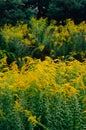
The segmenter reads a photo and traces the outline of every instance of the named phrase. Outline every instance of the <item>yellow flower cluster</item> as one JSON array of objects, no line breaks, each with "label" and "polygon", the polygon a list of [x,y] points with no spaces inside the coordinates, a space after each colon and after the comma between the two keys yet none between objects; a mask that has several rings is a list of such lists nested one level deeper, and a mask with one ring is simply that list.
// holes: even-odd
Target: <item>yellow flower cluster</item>
[{"label": "yellow flower cluster", "polygon": [[[79,25],[75,25],[74,23],[75,22],[70,19],[67,20],[66,19],[64,27],[63,25],[56,26],[56,25],[52,23],[49,25],[47,25],[47,20],[45,19],[35,20],[37,19],[32,18],[30,22],[31,26],[32,27],[28,27],[28,25],[23,23],[20,24],[16,26],[6,25],[2,28],[0,29],[0,33],[3,37],[6,40],[4,41],[8,44],[5,46],[9,47],[8,46],[12,40],[13,43],[13,40],[17,39],[17,43],[19,39],[19,42],[25,44],[26,47],[28,47],[28,46],[34,50],[35,48],[39,47],[39,49],[41,52],[46,48],[44,47],[49,47],[50,51],[51,51],[50,56],[54,58],[57,58],[58,53],[60,53],[60,55],[65,55],[67,53],[76,52],[78,48],[80,51],[82,47],[83,48],[84,48],[86,41],[86,23],[84,22],[80,23]],[[52,52],[53,49],[53,54]],[[32,51],[31,52],[32,54]]]},{"label": "yellow flower cluster", "polygon": [[[23,91],[28,89],[32,83],[35,83],[38,87],[37,89],[41,90],[43,87],[45,90],[49,89],[49,91],[54,92],[58,91],[59,92],[64,91],[64,93],[66,93],[70,96],[71,96],[76,93],[77,95],[77,89],[85,89],[85,86],[83,80],[83,75],[85,78],[86,74],[85,69],[86,65],[84,62],[84,65],[77,61],[76,60],[71,62],[70,62],[67,66],[65,62],[58,62],[56,65],[53,60],[49,58],[49,60],[46,56],[46,60],[42,62],[39,60],[32,60],[28,62],[22,67],[20,73],[17,66],[14,62],[12,65],[11,69],[7,71],[3,74],[1,71],[0,76],[0,88],[7,87],[12,91],[16,91],[15,92],[23,90]],[[32,66],[34,67],[31,67]]]},{"label": "yellow flower cluster", "polygon": [[[79,98],[81,103],[82,101],[82,104],[85,104],[86,98],[86,70],[85,72],[86,66],[86,62],[82,63],[81,63],[76,60],[69,62],[60,62],[54,63],[54,61],[50,58],[48,57],[47,56],[45,61],[35,60],[37,59],[34,60],[28,57],[28,60],[24,66],[19,70],[16,64],[17,63],[12,63],[12,65],[7,71],[3,73],[2,71],[0,74],[0,98],[3,97],[8,96],[8,99],[9,97],[11,101],[13,106],[13,110],[16,114],[18,113],[22,113],[26,115],[28,121],[32,122],[33,126],[34,126],[37,124],[45,128],[45,127],[38,119],[34,113],[32,113],[33,111],[26,109],[28,99],[33,101],[32,103],[34,106],[34,100],[36,104],[40,102],[37,100],[41,100],[44,97],[46,97],[46,100],[54,99],[54,98],[59,100],[62,98],[65,102],[70,101],[76,97],[78,97],[75,99],[79,100]],[[55,103],[53,101],[50,106],[51,106]],[[86,107],[84,107],[83,112],[86,110]],[[0,112],[2,113],[2,109]],[[38,117],[40,116],[42,115],[38,115]],[[13,99],[13,103],[12,101]]]}]

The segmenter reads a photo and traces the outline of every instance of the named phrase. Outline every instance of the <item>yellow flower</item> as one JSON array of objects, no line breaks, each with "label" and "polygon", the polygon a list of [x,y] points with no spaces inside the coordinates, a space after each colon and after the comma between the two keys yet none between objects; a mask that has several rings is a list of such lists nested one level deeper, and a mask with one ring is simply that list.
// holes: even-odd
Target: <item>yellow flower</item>
[{"label": "yellow flower", "polygon": [[72,86],[69,85],[71,84],[67,83],[64,85],[64,89],[65,93],[66,94],[70,97],[73,95],[77,94],[78,90],[77,90]]},{"label": "yellow flower", "polygon": [[57,45],[57,42],[55,40],[54,45]]},{"label": "yellow flower", "polygon": [[45,46],[44,45],[40,45],[39,47],[40,51],[44,51],[43,50]]},{"label": "yellow flower", "polygon": [[23,111],[23,109],[21,105],[20,105],[18,101],[15,101],[14,108],[14,110],[19,112]]},{"label": "yellow flower", "polygon": [[32,37],[32,34],[29,33],[28,36],[31,40]]},{"label": "yellow flower", "polygon": [[22,41],[23,43],[29,45],[31,44],[31,41],[26,38],[23,40]]},{"label": "yellow flower", "polygon": [[29,118],[28,116],[28,121],[31,121],[33,124],[35,126],[37,122],[36,120],[36,116],[30,116]]},{"label": "yellow flower", "polygon": [[15,105],[16,107],[19,106],[19,102],[17,101],[15,101]]},{"label": "yellow flower", "polygon": [[55,33],[55,37],[58,38],[59,37],[59,33]]},{"label": "yellow flower", "polygon": [[35,44],[36,42],[35,38],[34,40],[33,38],[31,41],[32,44]]},{"label": "yellow flower", "polygon": [[24,110],[25,114],[27,117],[31,115],[31,111],[28,110]]},{"label": "yellow flower", "polygon": [[14,88],[14,86],[13,85],[9,85],[9,88],[13,90]]},{"label": "yellow flower", "polygon": [[86,42],[86,35],[84,39]]},{"label": "yellow flower", "polygon": [[86,110],[84,110],[83,113],[86,113]]}]

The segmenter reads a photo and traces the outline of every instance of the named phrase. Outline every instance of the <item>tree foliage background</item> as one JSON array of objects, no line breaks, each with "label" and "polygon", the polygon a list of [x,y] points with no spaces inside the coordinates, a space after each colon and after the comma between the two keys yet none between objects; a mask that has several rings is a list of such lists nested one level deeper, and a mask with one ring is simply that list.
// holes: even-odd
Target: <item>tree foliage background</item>
[{"label": "tree foliage background", "polygon": [[43,17],[48,17],[49,20],[54,19],[56,19],[58,21],[62,21],[68,18],[72,18],[76,23],[78,23],[84,20],[86,20],[86,0],[69,0],[71,1],[67,0],[46,0],[48,1],[44,0],[0,0],[0,25],[2,25],[6,23],[16,24],[16,22],[22,20],[27,23],[29,19],[33,16],[38,18]]}]

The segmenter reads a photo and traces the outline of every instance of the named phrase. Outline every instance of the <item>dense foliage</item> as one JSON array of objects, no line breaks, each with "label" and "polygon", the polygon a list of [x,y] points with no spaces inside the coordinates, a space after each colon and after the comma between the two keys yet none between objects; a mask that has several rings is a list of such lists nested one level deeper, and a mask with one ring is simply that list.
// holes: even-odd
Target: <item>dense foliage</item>
[{"label": "dense foliage", "polygon": [[10,24],[6,24],[2,27],[0,27],[0,130],[86,130],[86,24],[84,21],[77,25],[75,25],[74,21],[70,19],[66,20],[63,26],[60,22],[60,26],[54,19],[49,24],[47,19],[42,19],[44,18],[39,19],[31,18],[27,24],[21,21],[19,24],[19,22],[14,26]]},{"label": "dense foliage", "polygon": [[19,70],[17,64],[16,66],[15,62],[11,64],[9,68],[6,64],[6,59],[2,59],[1,63],[3,63],[4,68],[4,72],[0,72],[0,130],[4,130],[2,129],[9,130],[41,130],[82,130],[86,128],[86,70],[86,62],[82,63],[76,60],[69,62],[62,62],[54,63],[54,61],[48,57],[46,57],[46,60],[41,62],[40,60],[34,60],[30,57],[26,57],[27,61],[25,65]]},{"label": "dense foliage", "polygon": [[35,58],[41,58],[41,60],[44,60],[46,56],[50,56],[53,59],[57,59],[58,57],[62,57],[63,60],[67,59],[74,58],[78,59],[79,61],[83,61],[86,56],[86,24],[84,21],[78,25],[75,25],[73,21],[69,19],[65,21],[65,25],[64,26],[62,25],[57,26],[56,23],[56,21],[52,21],[49,25],[47,19],[44,19],[42,18],[38,20],[34,18],[32,18],[29,22],[29,27],[28,25],[21,22],[22,23],[15,26],[9,25],[3,25],[5,26],[0,29],[0,48],[1,50],[0,55],[1,59],[5,54],[7,57],[7,61],[9,65],[12,61],[17,61],[18,64],[23,63],[22,58],[26,56],[29,56]]},{"label": "dense foliage", "polygon": [[86,9],[86,0],[51,0],[49,4],[48,10],[47,13],[49,18],[51,19],[55,19],[59,21],[63,20],[61,21],[65,20],[63,19],[71,18],[77,23],[79,23],[81,21],[86,20],[86,15],[85,17]]},{"label": "dense foliage", "polygon": [[56,19],[58,21],[62,21],[68,18],[72,18],[76,23],[78,23],[84,20],[86,20],[86,0],[0,0],[0,25],[4,25],[6,23],[10,23],[14,25],[15,25],[17,21],[21,21],[21,20],[25,22],[26,23],[27,23],[29,19],[33,16],[37,18],[44,17],[44,18],[46,17],[50,19],[48,20],[52,19]]}]

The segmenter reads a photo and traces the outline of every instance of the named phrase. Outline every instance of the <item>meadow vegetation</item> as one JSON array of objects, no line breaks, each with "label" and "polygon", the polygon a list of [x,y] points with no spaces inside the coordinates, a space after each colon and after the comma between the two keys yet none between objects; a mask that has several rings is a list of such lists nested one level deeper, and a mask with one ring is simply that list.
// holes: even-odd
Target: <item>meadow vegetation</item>
[{"label": "meadow vegetation", "polygon": [[20,23],[15,26],[9,25],[5,25],[0,28],[0,130],[86,130],[86,23],[84,22],[80,23],[79,25],[75,25],[73,21],[69,19],[65,21],[65,25],[59,25],[54,20],[49,24],[47,20],[42,18],[38,20],[32,17],[28,24]]}]

